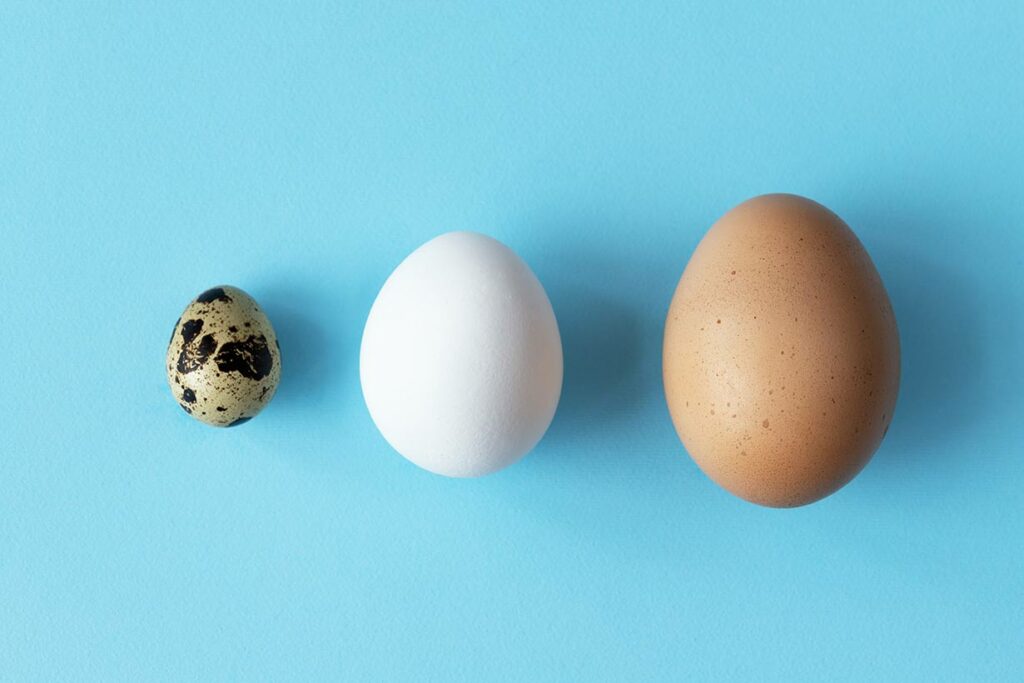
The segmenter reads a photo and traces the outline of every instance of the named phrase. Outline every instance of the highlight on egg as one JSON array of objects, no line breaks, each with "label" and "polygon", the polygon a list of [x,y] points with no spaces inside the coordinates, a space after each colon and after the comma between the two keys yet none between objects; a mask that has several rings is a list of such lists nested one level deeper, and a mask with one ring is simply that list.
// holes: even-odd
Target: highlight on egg
[{"label": "highlight on egg", "polygon": [[268,318],[251,296],[237,287],[219,286],[204,291],[187,306],[174,327],[166,354],[167,379],[173,395],[185,412],[201,422],[216,427],[232,427],[245,423],[260,412],[273,398],[280,380],[281,366],[280,349],[275,332]]},{"label": "highlight on egg", "polygon": [[519,460],[539,442],[553,419],[561,392],[563,373],[562,345],[556,318],[543,287],[529,267],[512,250],[491,237],[471,232],[451,232],[434,238],[411,253],[389,276],[369,311],[360,349],[360,379],[366,405],[379,432],[397,452],[423,469],[450,477],[475,477],[495,472]]},{"label": "highlight on egg", "polygon": [[740,498],[771,507],[793,507],[817,501],[844,486],[867,464],[890,427],[898,392],[900,353],[896,322],[889,298],[873,262],[851,229],[836,215],[815,201],[794,195],[774,194],[752,198],[729,211],[710,228],[689,260],[670,305],[664,333],[663,376],[666,399],[676,430],[690,456],[711,479]]}]

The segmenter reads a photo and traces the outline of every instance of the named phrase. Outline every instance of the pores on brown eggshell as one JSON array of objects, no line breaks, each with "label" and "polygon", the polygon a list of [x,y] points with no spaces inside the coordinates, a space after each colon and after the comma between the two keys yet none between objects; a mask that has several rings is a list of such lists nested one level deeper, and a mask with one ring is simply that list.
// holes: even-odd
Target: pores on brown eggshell
[{"label": "pores on brown eggshell", "polygon": [[692,256],[679,283],[666,320],[663,351],[663,380],[669,409],[677,431],[690,456],[709,477],[736,496],[765,506],[794,507],[821,499],[848,483],[866,464],[880,444],[892,420],[899,383],[899,341],[894,313],[881,279],[864,247],[842,219],[816,202],[793,195],[777,194],[755,197],[730,210],[711,227]]}]

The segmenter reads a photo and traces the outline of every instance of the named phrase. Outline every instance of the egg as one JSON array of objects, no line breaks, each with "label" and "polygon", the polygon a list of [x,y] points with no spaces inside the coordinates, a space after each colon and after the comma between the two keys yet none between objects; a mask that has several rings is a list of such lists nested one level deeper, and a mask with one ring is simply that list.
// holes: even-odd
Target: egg
[{"label": "egg", "polygon": [[173,329],[166,357],[167,378],[173,395],[185,412],[203,423],[218,427],[232,427],[250,420],[268,404],[278,387],[281,369],[280,349],[273,327],[265,314],[248,294],[235,287],[221,286],[206,290],[187,306]]},{"label": "egg", "polygon": [[881,278],[859,239],[839,217],[816,202],[795,195],[773,194],[753,198],[732,209],[711,227],[693,254],[676,289],[666,321],[663,350],[663,380],[668,407],[679,436],[693,460],[714,481],[737,496],[765,506],[794,508],[830,495],[855,477],[876,451],[891,424],[898,391],[900,354],[896,320]]},{"label": "egg", "polygon": [[388,277],[371,307],[364,329],[360,352],[360,379],[366,406],[379,432],[397,452],[423,469],[450,477],[474,477],[489,474],[516,462],[539,442],[553,419],[560,396],[563,376],[562,346],[555,315],[545,291],[533,272],[512,250],[493,238],[472,232],[451,232],[434,238],[411,253]]}]

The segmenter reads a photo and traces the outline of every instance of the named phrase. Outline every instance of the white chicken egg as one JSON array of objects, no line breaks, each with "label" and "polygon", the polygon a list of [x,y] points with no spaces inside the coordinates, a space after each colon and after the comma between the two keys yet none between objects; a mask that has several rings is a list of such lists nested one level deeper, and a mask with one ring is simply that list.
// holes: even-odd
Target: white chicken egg
[{"label": "white chicken egg", "polygon": [[533,272],[512,250],[493,238],[472,232],[448,232],[426,243],[407,257],[386,280],[370,311],[361,341],[360,376],[364,398],[374,423],[391,446],[407,459],[430,472],[452,477],[473,477],[495,472],[519,460],[539,442],[553,419],[560,396],[563,376],[562,346],[555,315],[545,291]]}]

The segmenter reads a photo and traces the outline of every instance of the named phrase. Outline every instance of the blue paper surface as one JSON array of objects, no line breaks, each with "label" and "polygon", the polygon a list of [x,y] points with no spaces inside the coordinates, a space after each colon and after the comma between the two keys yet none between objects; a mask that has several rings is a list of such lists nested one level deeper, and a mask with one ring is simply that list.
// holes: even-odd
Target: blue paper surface
[{"label": "blue paper surface", "polygon": [[[857,3],[263,3],[4,3],[0,19],[0,680],[899,680],[1020,680],[1024,654],[1024,11],[1021,2],[877,2]],[[852,484],[819,504],[791,511],[765,510],[730,497],[701,474],[677,440],[662,397],[660,357],[664,314],[690,253],[710,223],[739,201],[770,190],[806,194],[839,213],[861,237],[889,289],[902,334],[903,384],[892,429],[874,460]],[[479,230],[506,242],[530,264],[548,291],[561,326],[567,367],[562,402],[547,438],[520,464],[482,480],[448,480],[416,469],[388,448],[365,411],[358,382],[358,347],[364,318],[381,283],[407,253],[441,231]],[[222,282],[249,290],[271,316],[284,353],[282,386],[268,410],[243,428],[217,431],[192,421],[173,402],[162,370],[167,336],[191,296]]]}]

